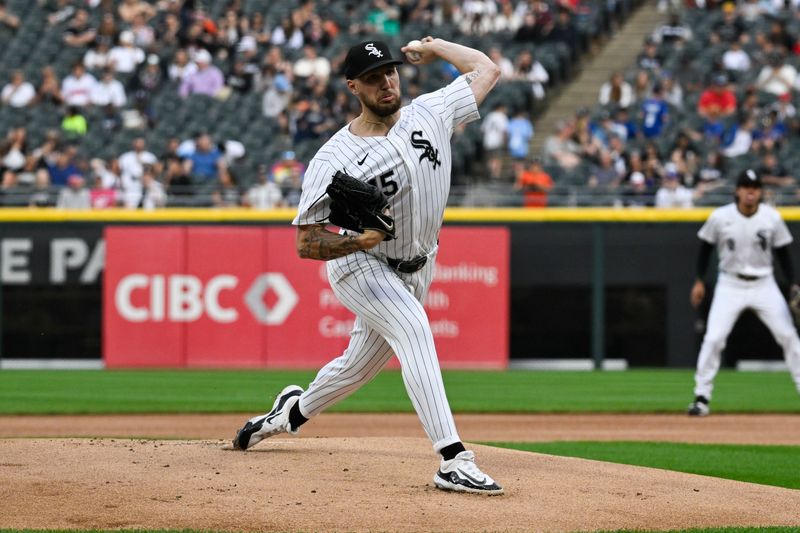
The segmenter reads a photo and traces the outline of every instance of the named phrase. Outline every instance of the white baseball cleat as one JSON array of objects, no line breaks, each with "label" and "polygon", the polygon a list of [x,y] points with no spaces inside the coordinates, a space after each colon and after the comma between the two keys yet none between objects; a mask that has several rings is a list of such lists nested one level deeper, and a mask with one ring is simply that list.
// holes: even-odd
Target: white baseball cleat
[{"label": "white baseball cleat", "polygon": [[688,406],[687,413],[690,416],[708,416],[710,413],[710,409],[708,400],[702,396],[697,396],[693,402]]},{"label": "white baseball cleat", "polygon": [[239,450],[246,450],[267,437],[286,432],[294,435],[298,433],[298,429],[292,429],[289,420],[289,412],[298,400],[304,389],[296,385],[289,385],[278,394],[273,405],[272,409],[269,413],[251,418],[237,433],[233,441],[233,448]]},{"label": "white baseball cleat", "polygon": [[489,476],[481,471],[475,463],[475,453],[468,450],[459,453],[456,457],[450,460],[442,459],[440,467],[433,480],[435,485],[438,489],[490,495],[498,495],[503,493],[503,489]]}]

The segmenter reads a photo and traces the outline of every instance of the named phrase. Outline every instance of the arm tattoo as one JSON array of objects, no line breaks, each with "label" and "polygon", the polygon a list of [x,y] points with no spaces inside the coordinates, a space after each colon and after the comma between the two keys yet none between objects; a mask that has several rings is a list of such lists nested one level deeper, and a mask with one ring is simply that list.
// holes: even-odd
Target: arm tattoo
[{"label": "arm tattoo", "polygon": [[480,76],[481,73],[479,69],[477,69],[470,72],[465,76],[465,80],[468,85],[472,83],[476,78]]},{"label": "arm tattoo", "polygon": [[323,226],[317,225],[309,227],[302,235],[298,248],[298,252],[301,258],[307,258],[326,261],[342,257],[351,253],[361,250],[356,235],[341,235],[327,231]]}]

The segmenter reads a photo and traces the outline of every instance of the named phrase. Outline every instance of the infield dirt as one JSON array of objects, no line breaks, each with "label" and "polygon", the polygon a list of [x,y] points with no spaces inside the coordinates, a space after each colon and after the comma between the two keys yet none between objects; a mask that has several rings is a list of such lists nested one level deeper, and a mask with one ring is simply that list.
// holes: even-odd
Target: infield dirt
[{"label": "infield dirt", "polygon": [[[701,419],[672,414],[486,414],[460,414],[455,416],[461,437],[469,441],[625,440],[744,444],[800,444],[800,421],[797,415],[716,415]],[[149,414],[145,415],[32,416],[0,416],[0,437],[128,437],[202,439],[232,438],[236,431],[251,414],[194,414],[172,415]],[[386,436],[425,437],[417,416],[413,414],[350,414],[326,413],[303,426],[302,437],[381,437]]]},{"label": "infield dirt", "polygon": [[[800,491],[653,469],[469,445],[477,453],[479,465],[505,485],[506,495],[490,497],[445,493],[434,488],[431,480],[438,462],[414,415],[325,415],[308,424],[300,438],[273,438],[244,453],[227,450],[228,437],[245,418],[238,415],[38,417],[0,417],[0,466],[0,528],[68,528],[72,529],[155,528],[239,531],[565,531],[632,528],[655,529],[723,526],[800,525]],[[562,415],[502,416],[461,415],[456,418],[465,440],[631,439],[706,442],[799,443],[800,435],[796,417],[777,415],[730,415],[698,420],[669,415]],[[107,437],[117,435],[204,440],[150,440]],[[106,436],[102,438],[9,438],[59,435]]]}]

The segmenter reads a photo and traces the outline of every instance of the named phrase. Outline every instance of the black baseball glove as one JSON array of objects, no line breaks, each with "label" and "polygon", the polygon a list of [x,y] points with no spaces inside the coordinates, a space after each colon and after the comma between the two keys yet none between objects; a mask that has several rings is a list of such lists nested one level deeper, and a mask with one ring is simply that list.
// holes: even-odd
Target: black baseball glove
[{"label": "black baseball glove", "polygon": [[332,200],[331,209],[329,220],[331,224],[361,233],[368,229],[380,231],[385,234],[387,241],[395,238],[395,226],[394,219],[384,212],[388,205],[386,198],[381,190],[376,186],[359,180],[338,170],[325,190]]}]

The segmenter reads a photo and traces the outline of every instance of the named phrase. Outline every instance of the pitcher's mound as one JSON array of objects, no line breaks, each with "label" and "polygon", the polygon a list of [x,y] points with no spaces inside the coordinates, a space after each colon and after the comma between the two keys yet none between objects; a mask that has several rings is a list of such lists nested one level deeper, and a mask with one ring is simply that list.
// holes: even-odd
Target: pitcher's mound
[{"label": "pitcher's mound", "polygon": [[246,531],[563,531],[634,528],[659,529],[722,526],[800,525],[800,491],[623,465],[474,446],[479,466],[504,486],[507,494],[494,498],[438,491],[431,482],[439,462],[427,440],[412,438],[276,438],[265,441],[247,452],[224,450],[225,441],[157,441],[110,439],[0,439],[0,523],[7,528],[149,528]]}]

